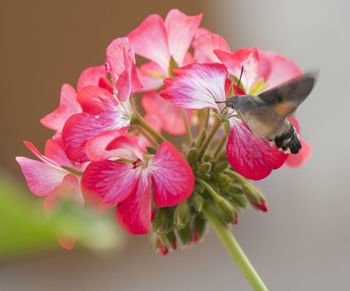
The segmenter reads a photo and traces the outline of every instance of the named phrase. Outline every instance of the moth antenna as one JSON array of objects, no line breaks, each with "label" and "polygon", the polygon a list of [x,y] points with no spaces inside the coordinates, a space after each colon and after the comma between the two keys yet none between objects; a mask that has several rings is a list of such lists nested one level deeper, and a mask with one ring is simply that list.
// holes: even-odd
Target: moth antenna
[{"label": "moth antenna", "polygon": [[242,64],[241,71],[238,83],[237,82],[237,86],[235,92],[235,96],[237,96],[237,91],[240,85],[242,76],[244,71],[244,67]]}]

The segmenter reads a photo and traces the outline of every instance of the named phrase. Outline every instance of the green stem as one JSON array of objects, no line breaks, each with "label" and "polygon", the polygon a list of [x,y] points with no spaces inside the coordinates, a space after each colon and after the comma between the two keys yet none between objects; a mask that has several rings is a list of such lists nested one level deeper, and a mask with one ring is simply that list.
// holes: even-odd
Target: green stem
[{"label": "green stem", "polygon": [[234,260],[241,271],[252,287],[256,291],[266,291],[268,290],[264,283],[246,256],[233,235],[228,226],[220,217],[216,212],[212,204],[206,203],[203,209],[203,213],[213,228],[224,245],[231,256]]},{"label": "green stem", "polygon": [[188,143],[189,144],[193,143],[192,142],[192,136],[191,129],[190,127],[187,113],[185,109],[181,108],[181,112],[183,117],[184,123],[186,130],[186,135]]},{"label": "green stem", "polygon": [[154,146],[152,147],[158,148],[159,144],[157,144],[157,142],[144,130],[141,126],[137,126],[137,128],[142,135]]},{"label": "green stem", "polygon": [[152,126],[145,121],[138,113],[132,113],[130,117],[130,124],[134,124],[138,125],[143,128],[160,144],[165,141],[165,138],[159,133],[155,130],[154,130]]},{"label": "green stem", "polygon": [[201,160],[209,145],[212,139],[219,128],[221,124],[221,122],[216,116],[214,122],[214,123],[206,137],[204,141],[202,146],[201,147],[199,153],[198,158],[199,162]]}]

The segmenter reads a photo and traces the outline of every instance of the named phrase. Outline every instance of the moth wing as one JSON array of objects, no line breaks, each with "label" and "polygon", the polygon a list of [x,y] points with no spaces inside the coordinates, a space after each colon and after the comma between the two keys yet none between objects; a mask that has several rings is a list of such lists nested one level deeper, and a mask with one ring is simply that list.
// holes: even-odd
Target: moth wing
[{"label": "moth wing", "polygon": [[261,137],[271,139],[282,130],[283,131],[285,118],[276,113],[271,107],[266,105],[259,96],[246,95],[242,96],[243,95],[237,97],[237,105],[236,110],[238,114],[242,120],[252,132]]},{"label": "moth wing", "polygon": [[318,73],[310,72],[300,77],[296,78],[263,93],[258,96],[264,105],[272,108],[275,113],[284,118],[293,113],[301,103],[305,100],[312,90],[314,86],[317,79]]}]

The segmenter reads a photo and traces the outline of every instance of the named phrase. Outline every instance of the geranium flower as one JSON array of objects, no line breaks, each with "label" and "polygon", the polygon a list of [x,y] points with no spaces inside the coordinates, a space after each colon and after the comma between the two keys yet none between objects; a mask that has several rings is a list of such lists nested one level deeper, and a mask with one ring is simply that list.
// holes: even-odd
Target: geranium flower
[{"label": "geranium flower", "polygon": [[[38,196],[46,196],[44,203],[44,209],[47,215],[51,214],[65,196],[79,205],[83,205],[84,201],[82,195],[80,185],[80,178],[60,166],[66,166],[79,171],[84,169],[85,165],[76,165],[69,160],[65,154],[58,140],[50,139],[46,142],[45,151],[46,155],[42,155],[32,143],[28,142],[24,142],[27,147],[34,155],[38,157],[41,161],[31,159],[24,157],[15,157],[21,168],[22,172],[26,179],[28,186],[32,193]],[[73,248],[77,235],[71,236],[58,235],[58,241],[61,246],[67,249]]]},{"label": "geranium flower", "polygon": [[[211,108],[215,109],[220,113],[222,109],[222,105],[215,103],[224,101],[226,98],[225,85],[227,81],[228,72],[225,66],[221,64],[193,64],[176,70],[176,76],[165,80],[165,84],[161,93],[164,98],[183,108],[194,109]],[[275,147],[271,148],[264,143],[261,138],[254,135],[243,123],[240,119],[231,116],[230,121],[230,133],[226,147],[228,160],[231,165],[237,172],[250,179],[257,180],[264,178],[269,175],[272,170],[281,167],[288,156]]]},{"label": "geranium flower", "polygon": [[[135,53],[152,61],[143,65],[139,68],[139,77],[143,87],[142,91],[154,91],[160,88],[163,83],[163,78],[168,77],[174,67],[181,66],[192,62],[192,57],[188,50],[195,33],[201,21],[202,15],[188,16],[176,9],[170,10],[164,21],[159,15],[155,14],[148,16],[140,25],[140,26],[128,34],[129,41],[135,49]],[[172,134],[183,134],[185,131],[185,127],[182,121],[177,122],[176,128],[173,123],[168,120],[162,123],[163,129]],[[181,111],[170,104],[160,101],[157,94],[153,94],[155,100],[152,102],[156,102],[166,110],[170,116],[178,116],[182,120]],[[163,122],[164,116],[163,111],[157,109],[156,113]],[[149,94],[142,103],[151,103],[150,96]],[[155,114],[149,110],[150,106],[145,109],[148,114]],[[171,59],[176,63],[172,65]]]},{"label": "geranium flower", "polygon": [[[87,151],[89,156],[93,156],[96,161],[99,155],[102,160],[91,162],[85,171],[82,178],[82,190],[86,201],[100,209],[105,209],[116,206],[116,219],[123,228],[132,234],[143,234],[149,232],[151,225],[151,180],[152,184],[153,200],[157,207],[169,207],[179,204],[191,195],[194,185],[194,177],[190,167],[175,147],[166,141],[162,143],[153,157],[147,161],[138,145],[136,137],[120,133],[113,139],[113,132],[103,134],[91,141]],[[112,139],[103,152],[100,146],[99,139]]]}]

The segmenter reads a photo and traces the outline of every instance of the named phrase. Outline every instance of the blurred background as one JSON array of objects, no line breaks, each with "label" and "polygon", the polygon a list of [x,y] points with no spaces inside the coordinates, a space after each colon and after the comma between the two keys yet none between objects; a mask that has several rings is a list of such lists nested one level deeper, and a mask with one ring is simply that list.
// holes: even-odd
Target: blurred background
[{"label": "blurred background", "polygon": [[[0,117],[1,135],[0,170],[0,290],[198,290],[250,290],[245,280],[213,232],[209,233],[204,241],[189,249],[174,252],[165,257],[154,254],[150,238],[146,236],[130,236],[113,226],[101,229],[98,225],[95,232],[87,234],[93,237],[108,237],[117,246],[113,251],[101,252],[93,248],[78,247],[70,251],[62,250],[56,243],[53,230],[59,223],[47,224],[41,211],[41,201],[28,191],[24,179],[14,158],[18,155],[31,156],[21,141],[30,140],[43,151],[45,141],[53,133],[40,125],[39,119],[58,106],[60,87],[65,82],[75,85],[80,72],[88,66],[99,65],[104,62],[106,47],[112,39],[126,34],[137,26],[149,14],[158,13],[164,17],[169,9],[177,8],[190,15],[205,13],[201,25],[225,37],[233,50],[256,46],[264,50],[273,50],[294,60],[304,71],[320,67],[320,78],[311,96],[301,107],[297,114],[302,128],[302,136],[313,146],[313,157],[299,169],[283,168],[257,184],[267,197],[270,210],[265,214],[250,209],[241,214],[239,224],[233,228],[236,237],[270,290],[347,290],[350,273],[350,230],[349,226],[350,184],[350,155],[348,150],[350,139],[349,97],[350,35],[349,0],[244,1],[220,0],[170,1],[166,0],[130,1],[89,0],[79,1],[38,1],[2,0],[0,13],[1,31],[1,94]],[[86,220],[78,222],[83,228],[86,224]]]}]

